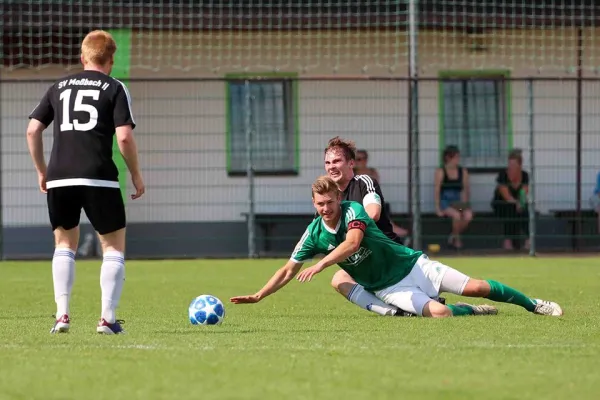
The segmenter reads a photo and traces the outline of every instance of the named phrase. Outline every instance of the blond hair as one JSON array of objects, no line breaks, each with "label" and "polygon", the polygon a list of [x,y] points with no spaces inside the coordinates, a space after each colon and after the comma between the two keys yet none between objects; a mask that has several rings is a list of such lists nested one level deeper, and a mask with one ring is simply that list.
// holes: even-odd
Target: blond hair
[{"label": "blond hair", "polygon": [[337,185],[330,177],[326,176],[321,176],[315,180],[315,181],[312,185],[312,193],[313,199],[315,194],[323,195],[334,192],[337,196],[341,193]]},{"label": "blond hair", "polygon": [[329,140],[328,144],[324,152],[325,154],[329,151],[334,149],[338,149],[343,153],[346,160],[355,160],[357,151],[356,146],[354,142],[349,140],[344,140],[338,136],[337,136]]},{"label": "blond hair", "polygon": [[111,34],[102,30],[94,30],[86,35],[81,46],[81,53],[85,61],[92,64],[100,66],[104,66],[113,60],[113,57],[117,49],[116,43]]}]

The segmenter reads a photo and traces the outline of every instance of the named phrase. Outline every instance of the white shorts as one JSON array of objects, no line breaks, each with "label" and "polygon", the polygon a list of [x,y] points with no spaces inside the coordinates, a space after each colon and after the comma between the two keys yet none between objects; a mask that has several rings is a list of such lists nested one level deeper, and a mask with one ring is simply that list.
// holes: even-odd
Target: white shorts
[{"label": "white shorts", "polygon": [[422,316],[423,309],[428,302],[439,297],[440,292],[448,292],[461,295],[469,279],[469,277],[437,261],[431,260],[427,255],[423,254],[417,261],[408,276],[399,282],[391,286],[375,292],[375,295],[383,301],[409,312]]}]

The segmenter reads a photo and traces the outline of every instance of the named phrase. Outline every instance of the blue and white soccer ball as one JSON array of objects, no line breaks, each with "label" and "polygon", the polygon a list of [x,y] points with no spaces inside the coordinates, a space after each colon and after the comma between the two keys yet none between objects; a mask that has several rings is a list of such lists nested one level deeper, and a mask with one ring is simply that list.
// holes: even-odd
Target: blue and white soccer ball
[{"label": "blue and white soccer ball", "polygon": [[223,303],[217,297],[210,295],[201,295],[197,297],[190,303],[188,313],[191,324],[196,325],[220,325],[223,321],[225,314],[225,309]]}]

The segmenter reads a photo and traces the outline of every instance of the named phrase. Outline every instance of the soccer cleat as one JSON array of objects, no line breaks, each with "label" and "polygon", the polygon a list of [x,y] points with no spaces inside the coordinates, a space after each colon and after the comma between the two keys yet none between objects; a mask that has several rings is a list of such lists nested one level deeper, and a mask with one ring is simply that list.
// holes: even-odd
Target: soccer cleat
[{"label": "soccer cleat", "polygon": [[437,299],[433,299],[435,300],[441,304],[444,305],[446,305],[446,299],[443,297],[438,297]]},{"label": "soccer cleat", "polygon": [[55,333],[65,333],[69,331],[70,325],[70,320],[68,315],[64,313],[60,318],[56,319],[55,323],[53,327],[50,331],[50,333],[54,334]]},{"label": "soccer cleat", "polygon": [[125,322],[122,320],[116,320],[115,323],[108,323],[103,317],[99,322],[97,326],[97,333],[110,335],[117,334],[123,334],[126,332],[122,329],[121,324]]},{"label": "soccer cleat", "polygon": [[404,310],[398,308],[398,309],[394,315],[393,313],[393,316],[400,317],[416,317],[417,315]]},{"label": "soccer cleat", "polygon": [[562,316],[563,312],[561,308],[557,303],[543,300],[539,299],[535,299],[536,305],[534,311],[535,314],[553,316]]},{"label": "soccer cleat", "polygon": [[498,310],[496,307],[489,305],[485,304],[479,305],[474,305],[460,302],[455,304],[457,306],[461,306],[471,308],[472,311],[473,309],[473,315],[494,315],[498,314]]}]

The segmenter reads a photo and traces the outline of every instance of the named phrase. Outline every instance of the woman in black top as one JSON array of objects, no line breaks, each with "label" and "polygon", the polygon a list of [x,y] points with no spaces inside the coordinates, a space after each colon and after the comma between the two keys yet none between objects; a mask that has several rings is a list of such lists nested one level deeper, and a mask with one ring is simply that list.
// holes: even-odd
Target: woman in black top
[{"label": "woman in black top", "polygon": [[458,249],[463,247],[462,241],[460,236],[466,229],[473,218],[473,214],[469,202],[470,187],[468,170],[460,165],[460,154],[459,149],[455,146],[449,146],[444,150],[443,157],[444,166],[436,170],[434,180],[435,185],[434,190],[434,197],[436,210],[436,214],[440,217],[447,217],[452,219],[452,231],[448,240],[448,244]]},{"label": "woman in black top", "polygon": [[504,232],[505,238],[503,244],[504,249],[509,250],[520,247],[520,233],[526,236],[524,247],[529,249],[529,217],[527,204],[527,200],[529,189],[529,177],[528,173],[522,170],[522,150],[516,149],[509,154],[508,161],[508,167],[499,173],[496,180],[497,185],[494,194],[492,205],[496,216],[504,220]]}]

